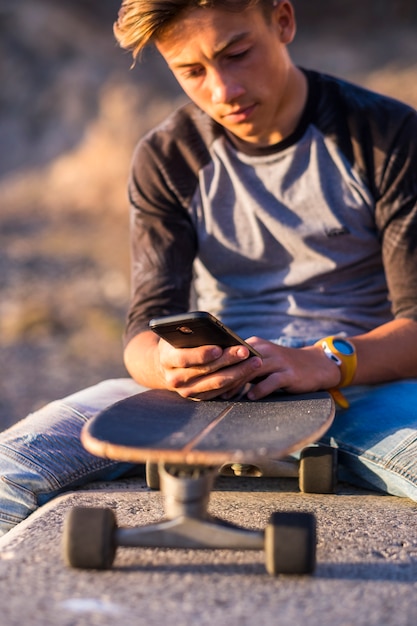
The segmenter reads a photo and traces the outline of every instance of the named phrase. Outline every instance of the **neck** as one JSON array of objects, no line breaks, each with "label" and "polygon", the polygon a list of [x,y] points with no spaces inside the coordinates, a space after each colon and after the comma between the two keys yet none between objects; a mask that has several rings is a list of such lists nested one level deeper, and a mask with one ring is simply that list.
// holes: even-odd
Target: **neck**
[{"label": "neck", "polygon": [[306,76],[298,67],[292,66],[288,74],[288,79],[285,91],[285,98],[281,103],[281,109],[279,119],[279,126],[264,145],[272,145],[283,141],[295,131],[304,111],[308,96],[308,85]]}]

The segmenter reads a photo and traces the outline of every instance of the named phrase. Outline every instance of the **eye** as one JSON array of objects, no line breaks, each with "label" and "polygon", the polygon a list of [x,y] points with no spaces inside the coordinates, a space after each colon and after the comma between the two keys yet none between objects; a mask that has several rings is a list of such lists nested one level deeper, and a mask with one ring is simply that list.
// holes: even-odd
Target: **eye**
[{"label": "eye", "polygon": [[227,56],[229,59],[234,60],[238,60],[245,57],[249,52],[249,49],[245,49],[243,50],[242,50],[234,52],[230,52]]},{"label": "eye", "polygon": [[204,71],[204,67],[195,67],[188,69],[183,73],[183,77],[187,79],[190,79],[197,78],[203,75]]}]

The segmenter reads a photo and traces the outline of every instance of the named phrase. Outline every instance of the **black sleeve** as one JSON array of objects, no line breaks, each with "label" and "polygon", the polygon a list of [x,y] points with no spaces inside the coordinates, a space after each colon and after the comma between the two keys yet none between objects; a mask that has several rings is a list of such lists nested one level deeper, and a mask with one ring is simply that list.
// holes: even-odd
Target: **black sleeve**
[{"label": "black sleeve", "polygon": [[387,282],[392,303],[393,314],[397,317],[417,320],[417,114],[410,110],[403,120],[387,149],[385,159],[376,157],[377,171],[380,177],[380,195],[377,199],[376,210],[376,223],[382,239],[382,252]]},{"label": "black sleeve", "polygon": [[[180,167],[180,160],[174,158],[169,160],[170,166],[151,142],[145,139],[139,144],[134,157],[129,185],[129,195],[131,210],[131,271],[132,291],[124,337],[125,346],[134,336],[148,327],[149,319],[155,316],[184,312],[188,309],[192,276],[192,268],[197,249],[196,235],[190,218],[185,206],[187,199],[179,196],[181,192],[171,184],[170,167]],[[195,177],[188,171],[188,192],[195,188]]]},{"label": "black sleeve", "polygon": [[319,124],[338,145],[348,160],[357,170],[373,196],[375,205],[375,225],[381,241],[383,262],[394,317],[417,319],[417,112],[411,107],[401,102],[340,80],[310,71],[312,78],[319,81],[322,100],[318,109],[320,115]]}]

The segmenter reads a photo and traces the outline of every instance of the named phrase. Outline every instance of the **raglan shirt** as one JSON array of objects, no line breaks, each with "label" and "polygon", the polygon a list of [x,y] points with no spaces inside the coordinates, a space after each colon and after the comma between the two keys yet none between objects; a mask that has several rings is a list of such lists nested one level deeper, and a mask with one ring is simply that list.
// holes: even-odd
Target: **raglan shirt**
[{"label": "raglan shirt", "polygon": [[350,335],[365,332],[396,317],[417,319],[417,113],[405,104],[315,71],[305,70],[310,90],[305,110],[294,133],[278,144],[260,148],[233,136],[190,102],[182,107],[141,140],[134,154],[129,189],[131,208],[132,293],[125,333],[125,343],[147,327],[151,317],[184,312],[190,309],[191,292],[195,293],[194,308],[210,311],[243,337],[257,335],[271,340],[284,336],[314,338],[340,332]]}]

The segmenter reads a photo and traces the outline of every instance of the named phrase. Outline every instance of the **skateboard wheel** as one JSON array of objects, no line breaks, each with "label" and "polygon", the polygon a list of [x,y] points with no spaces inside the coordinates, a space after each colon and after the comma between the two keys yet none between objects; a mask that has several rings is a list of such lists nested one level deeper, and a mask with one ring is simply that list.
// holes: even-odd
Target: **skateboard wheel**
[{"label": "skateboard wheel", "polygon": [[299,472],[299,487],[302,492],[307,493],[312,493],[327,494],[335,492],[337,483],[337,449],[330,446],[320,445],[305,448],[301,454]]},{"label": "skateboard wheel", "polygon": [[82,569],[110,569],[114,559],[116,549],[115,540],[116,522],[114,514],[111,509],[75,507],[69,513],[65,521],[63,546],[64,550],[64,559],[69,566]]},{"label": "skateboard wheel", "polygon": [[148,487],[153,490],[160,490],[160,483],[159,468],[157,463],[152,463],[148,461],[146,463],[146,482]]},{"label": "skateboard wheel", "polygon": [[269,574],[276,576],[280,574],[288,574],[297,575],[310,574],[315,570],[316,556],[316,523],[315,516],[310,513],[288,512],[278,512],[272,514],[270,521],[265,530],[265,546],[266,568]]}]

